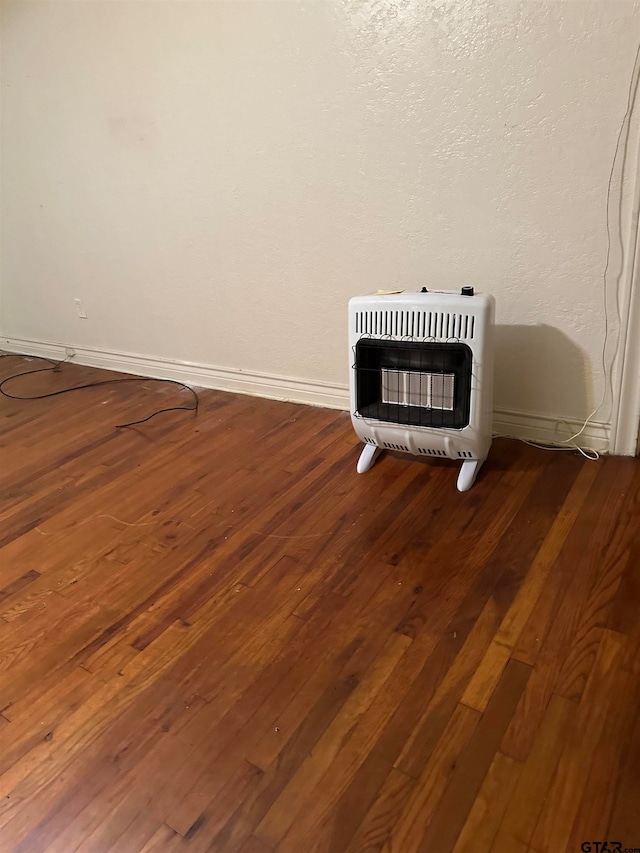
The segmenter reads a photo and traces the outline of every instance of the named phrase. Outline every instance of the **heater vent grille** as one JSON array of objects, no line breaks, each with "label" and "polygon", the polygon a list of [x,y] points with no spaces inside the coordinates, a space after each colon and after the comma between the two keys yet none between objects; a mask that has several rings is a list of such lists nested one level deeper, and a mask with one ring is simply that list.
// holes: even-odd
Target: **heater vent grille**
[{"label": "heater vent grille", "polygon": [[438,456],[442,457],[447,456],[446,451],[440,449],[426,448],[418,448],[418,452],[423,455]]},{"label": "heater vent grille", "polygon": [[409,448],[407,446],[395,443],[383,442],[381,445],[387,449],[390,449],[402,451],[409,452]]},{"label": "heater vent grille", "polygon": [[470,410],[470,387],[472,372],[472,352],[467,343],[387,339],[362,336],[354,347],[354,368],[356,380],[354,413],[361,417],[384,422],[435,428],[450,428],[461,429],[469,424]]},{"label": "heater vent grille", "polygon": [[470,340],[474,338],[475,330],[475,315],[435,311],[398,310],[371,310],[355,312],[356,333],[366,335],[390,336],[396,338],[409,338],[447,340]]}]

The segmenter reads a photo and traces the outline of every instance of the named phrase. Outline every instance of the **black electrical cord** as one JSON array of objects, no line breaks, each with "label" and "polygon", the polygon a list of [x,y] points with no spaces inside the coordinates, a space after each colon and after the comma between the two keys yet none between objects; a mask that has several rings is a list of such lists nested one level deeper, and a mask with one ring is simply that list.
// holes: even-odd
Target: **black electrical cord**
[{"label": "black electrical cord", "polygon": [[11,357],[34,358],[49,363],[50,367],[36,369],[15,374],[6,378],[0,382],[0,394],[5,397],[16,400],[34,400],[47,398],[90,388],[114,384],[134,382],[161,382],[171,384],[188,391],[193,395],[194,401],[193,406],[175,406],[159,409],[146,417],[135,421],[114,425],[117,429],[135,426],[146,422],[160,414],[172,411],[198,411],[199,399],[197,392],[190,386],[176,380],[155,378],[156,377],[132,377],[102,380],[42,394],[23,396],[12,394],[4,390],[5,384],[17,378],[43,372],[59,372],[66,359],[58,362],[42,357],[33,356],[17,353],[0,353],[0,357]]}]

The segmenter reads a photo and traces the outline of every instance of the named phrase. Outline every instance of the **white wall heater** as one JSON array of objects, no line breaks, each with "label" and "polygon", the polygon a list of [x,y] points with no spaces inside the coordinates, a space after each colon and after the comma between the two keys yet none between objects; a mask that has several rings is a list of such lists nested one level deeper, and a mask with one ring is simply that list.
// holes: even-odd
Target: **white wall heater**
[{"label": "white wall heater", "polygon": [[429,457],[444,457],[462,461],[456,487],[461,491],[469,490],[490,449],[492,433],[493,338],[495,301],[492,295],[474,293],[472,287],[463,287],[460,293],[422,289],[418,292],[387,292],[352,298],[349,303],[350,387],[352,421],[355,431],[365,444],[356,468],[360,474],[370,469],[381,450],[388,449]]}]

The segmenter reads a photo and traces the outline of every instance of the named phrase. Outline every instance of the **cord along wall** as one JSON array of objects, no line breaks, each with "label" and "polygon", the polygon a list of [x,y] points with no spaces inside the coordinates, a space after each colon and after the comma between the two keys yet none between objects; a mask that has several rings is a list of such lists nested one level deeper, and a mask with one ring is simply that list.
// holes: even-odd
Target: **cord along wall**
[{"label": "cord along wall", "polygon": [[[346,306],[350,297],[382,288],[432,287],[455,290],[467,284],[496,295],[496,429],[539,439],[565,438],[581,425],[602,394],[603,276],[606,248],[606,188],[640,32],[640,7],[634,2],[540,3],[536,2],[360,3],[336,2],[94,3],[15,1],[2,5],[2,217],[0,330],[9,347],[59,357],[72,345],[82,361],[256,393],[348,407]],[[638,136],[635,116],[613,179],[610,336],[605,363],[613,360],[618,329],[615,292],[630,287],[629,251]],[[585,435],[585,442],[606,450],[612,404],[611,392]],[[627,178],[618,214],[622,170]]]}]

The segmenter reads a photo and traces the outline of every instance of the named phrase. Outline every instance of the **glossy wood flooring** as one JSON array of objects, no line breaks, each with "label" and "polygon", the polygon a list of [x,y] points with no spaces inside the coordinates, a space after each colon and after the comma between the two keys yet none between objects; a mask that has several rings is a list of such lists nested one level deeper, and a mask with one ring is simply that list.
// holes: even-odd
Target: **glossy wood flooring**
[{"label": "glossy wood flooring", "polygon": [[[640,849],[640,460],[607,459],[594,463],[572,454],[544,452],[512,441],[498,440],[476,486],[463,496],[455,491],[456,465],[386,454],[364,477],[354,473],[359,450],[347,414],[209,391],[203,392],[199,414],[167,413],[135,429],[115,430],[113,425],[190,398],[179,390],[141,381],[32,402],[1,401],[2,499],[0,506],[0,850],[18,853],[164,853],[220,851],[227,853],[563,853],[605,839]],[[99,371],[66,366],[61,373],[20,380],[6,390],[38,392],[105,376]],[[0,369],[5,377],[26,363],[2,357]]]}]

